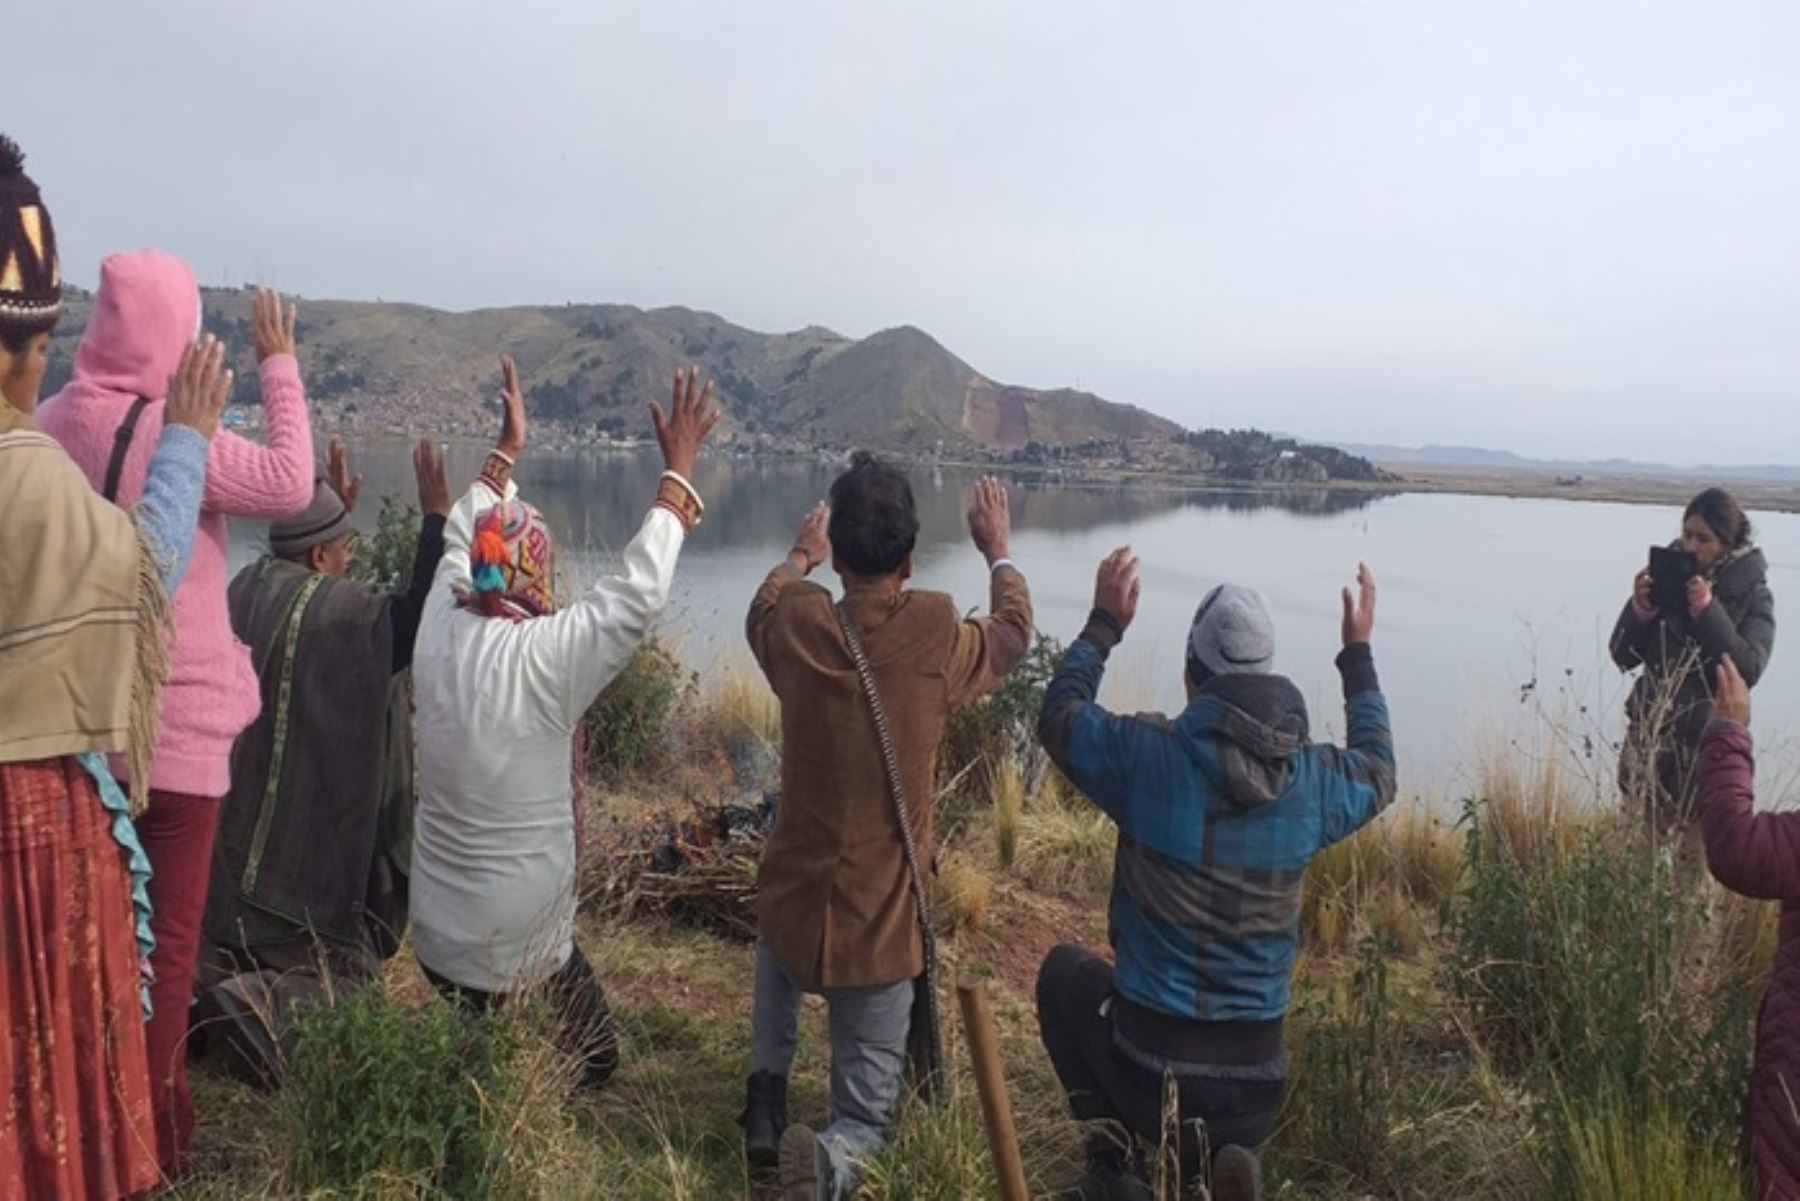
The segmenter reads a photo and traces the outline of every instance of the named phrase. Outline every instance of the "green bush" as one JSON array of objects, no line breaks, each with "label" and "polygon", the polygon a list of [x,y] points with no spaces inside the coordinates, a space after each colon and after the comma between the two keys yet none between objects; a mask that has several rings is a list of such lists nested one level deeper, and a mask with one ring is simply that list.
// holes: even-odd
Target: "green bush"
[{"label": "green bush", "polygon": [[1036,746],[1035,731],[1046,688],[1064,653],[1063,643],[1052,637],[1038,632],[1024,662],[989,695],[952,713],[946,726],[939,762],[939,779],[945,784],[958,781],[957,796],[949,797],[937,821],[947,840],[965,823],[972,800],[988,797],[1001,763],[1011,756],[1030,762]]},{"label": "green bush", "polygon": [[296,1023],[294,1049],[277,1106],[286,1137],[288,1183],[297,1191],[380,1189],[405,1195],[489,1198],[517,1196],[525,1190],[510,1165],[499,1116],[512,1083],[512,1066],[525,1034],[516,1022],[472,1015],[435,998],[420,1008],[403,1007],[371,987],[331,1007],[318,1006],[301,1014]]},{"label": "green bush", "polygon": [[1555,1120],[1554,1098],[1577,1114],[1627,1098],[1646,1122],[1659,1108],[1684,1116],[1691,1136],[1700,1143],[1735,1138],[1740,1125],[1751,1047],[1750,1004],[1761,982],[1747,981],[1713,950],[1703,892],[1652,841],[1601,822],[1589,823],[1565,839],[1541,839],[1529,854],[1515,854],[1486,820],[1479,804],[1467,809],[1464,882],[1445,914],[1450,943],[1448,984],[1473,1015],[1477,1035],[1502,1069],[1531,1082]]},{"label": "green bush", "polygon": [[662,767],[671,757],[677,717],[697,698],[698,676],[684,667],[673,645],[652,630],[586,714],[587,769],[613,780]]},{"label": "green bush", "polygon": [[376,532],[359,543],[351,564],[350,577],[375,587],[392,591],[404,588],[410,579],[422,520],[420,512],[416,506],[393,494],[382,496]]}]

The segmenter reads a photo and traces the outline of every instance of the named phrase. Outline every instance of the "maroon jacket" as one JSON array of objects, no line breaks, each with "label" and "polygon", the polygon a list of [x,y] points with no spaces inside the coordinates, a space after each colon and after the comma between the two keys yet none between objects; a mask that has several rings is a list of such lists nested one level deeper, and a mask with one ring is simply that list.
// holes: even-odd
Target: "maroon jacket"
[{"label": "maroon jacket", "polygon": [[1759,1017],[1747,1117],[1758,1199],[1800,1197],[1800,1120],[1795,1099],[1800,1099],[1800,812],[1753,813],[1754,764],[1750,731],[1735,723],[1714,721],[1707,727],[1700,746],[1699,810],[1709,868],[1722,885],[1748,897],[1782,901],[1779,945]]}]

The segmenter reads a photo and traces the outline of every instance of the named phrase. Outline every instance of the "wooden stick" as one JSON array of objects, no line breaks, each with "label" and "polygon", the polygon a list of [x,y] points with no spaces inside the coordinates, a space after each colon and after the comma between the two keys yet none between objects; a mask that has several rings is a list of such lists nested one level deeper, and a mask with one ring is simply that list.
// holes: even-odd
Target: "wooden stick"
[{"label": "wooden stick", "polygon": [[1018,1141],[998,1050],[998,1043],[984,982],[963,980],[958,984],[958,995],[984,1119],[984,1124],[998,1179],[1002,1201],[1029,1201]]}]

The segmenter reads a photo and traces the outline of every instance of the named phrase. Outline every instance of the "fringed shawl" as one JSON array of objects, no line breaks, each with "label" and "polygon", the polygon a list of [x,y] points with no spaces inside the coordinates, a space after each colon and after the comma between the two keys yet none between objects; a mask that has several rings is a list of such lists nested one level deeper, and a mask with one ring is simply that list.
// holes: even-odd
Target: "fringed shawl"
[{"label": "fringed shawl", "polygon": [[0,682],[0,762],[25,762],[90,752],[124,753],[129,767],[133,814],[147,803],[150,758],[155,744],[159,695],[169,671],[168,643],[171,609],[152,554],[132,516],[99,496],[63,450],[23,415],[0,402]]}]

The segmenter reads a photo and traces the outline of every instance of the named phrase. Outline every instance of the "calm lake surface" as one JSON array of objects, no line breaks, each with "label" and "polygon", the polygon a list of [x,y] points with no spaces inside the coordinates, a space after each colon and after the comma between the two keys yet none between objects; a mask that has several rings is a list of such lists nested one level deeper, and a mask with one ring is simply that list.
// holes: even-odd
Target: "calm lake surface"
[{"label": "calm lake surface", "polygon": [[[1187,625],[1203,592],[1224,579],[1251,585],[1265,593],[1277,622],[1278,669],[1298,682],[1311,706],[1315,737],[1341,737],[1342,707],[1332,660],[1339,646],[1340,588],[1353,579],[1358,560],[1369,562],[1381,589],[1375,649],[1393,715],[1404,792],[1442,801],[1466,795],[1482,756],[1510,746],[1530,755],[1567,754],[1597,781],[1610,770],[1629,679],[1611,667],[1605,641],[1650,543],[1677,535],[1678,508],[1440,495],[1270,494],[1118,486],[1076,487],[1015,483],[1013,557],[1031,580],[1040,629],[1066,641],[1076,635],[1090,606],[1095,566],[1110,549],[1128,542],[1144,560],[1139,618],[1111,661],[1104,700],[1118,708],[1176,710],[1182,703],[1181,670]],[[748,662],[740,625],[750,596],[836,473],[832,463],[711,460],[699,465],[696,482],[708,504],[706,519],[684,552],[665,623],[695,670]],[[654,453],[614,452],[576,456],[527,455],[518,474],[523,495],[550,517],[571,583],[585,586],[632,536],[653,494],[661,463]],[[950,591],[964,608],[986,605],[986,567],[967,539],[961,511],[972,475],[921,469],[913,476],[923,524],[915,585]],[[1800,651],[1778,643],[1770,668],[1754,694],[1762,796],[1800,798]],[[1800,630],[1800,515],[1753,513],[1785,638]],[[372,529],[384,492],[414,497],[409,447],[394,442],[352,447],[366,482],[357,522]],[[266,528],[239,522],[232,531],[234,568],[259,554]],[[453,490],[477,472],[483,451],[466,446],[450,452]]]}]

